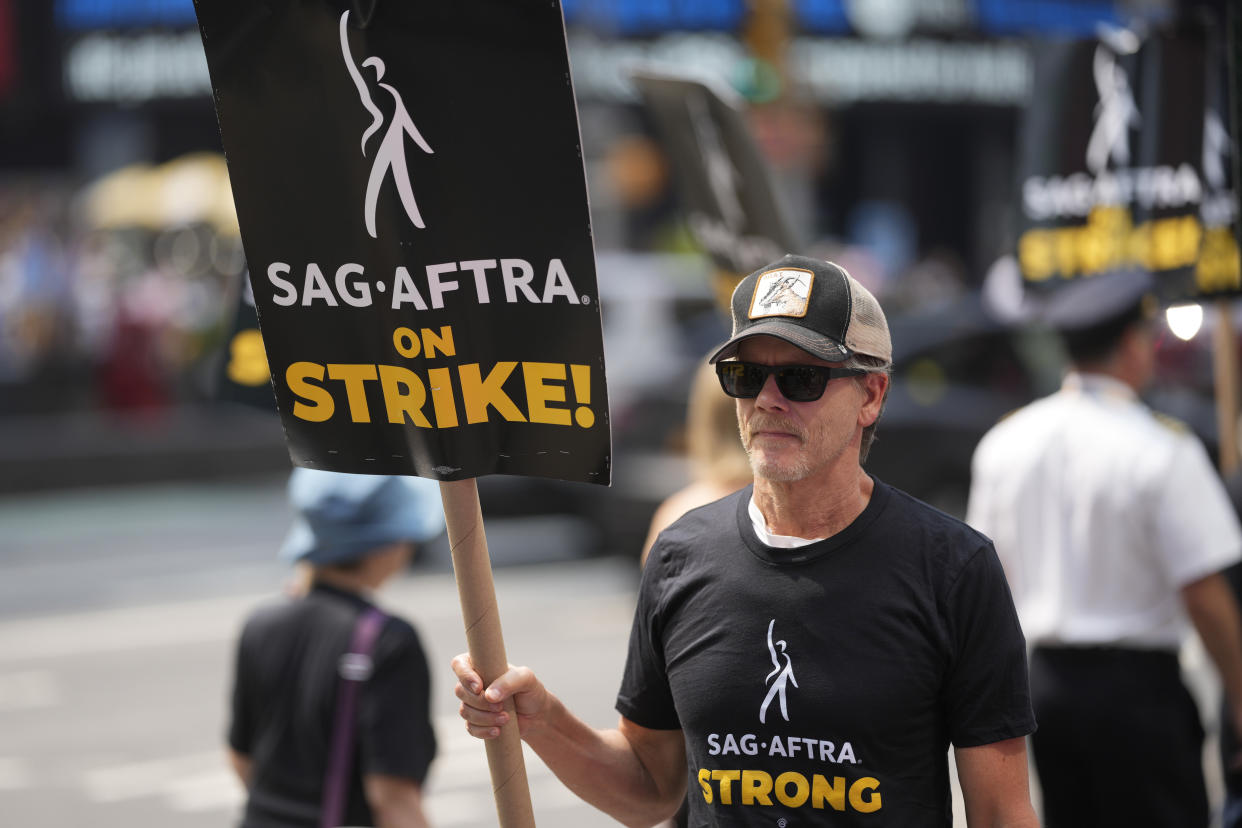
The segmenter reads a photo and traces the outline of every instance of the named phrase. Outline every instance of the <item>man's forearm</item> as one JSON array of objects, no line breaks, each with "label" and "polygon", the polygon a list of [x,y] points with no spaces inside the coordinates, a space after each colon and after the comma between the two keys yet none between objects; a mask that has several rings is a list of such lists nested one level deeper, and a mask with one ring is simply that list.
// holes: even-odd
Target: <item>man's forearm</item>
[{"label": "man's forearm", "polygon": [[422,807],[422,793],[420,784],[405,778],[374,774],[367,774],[363,776],[364,793],[373,812],[378,828],[427,828],[427,822]]},{"label": "man's forearm", "polygon": [[[596,730],[575,716],[555,697],[550,697],[548,712],[539,726],[527,730],[523,738],[564,784],[580,798],[621,822],[634,828],[645,828],[673,816],[684,793],[684,760],[669,773],[667,754],[643,757],[644,745],[635,746],[619,729]],[[677,731],[674,738],[681,740],[681,733]]]},{"label": "man's forearm", "polygon": [[1214,574],[1183,587],[1182,594],[1187,611],[1206,650],[1217,668],[1226,696],[1235,715],[1235,728],[1242,724],[1238,717],[1242,714],[1242,621],[1235,598],[1225,578],[1219,574]]}]

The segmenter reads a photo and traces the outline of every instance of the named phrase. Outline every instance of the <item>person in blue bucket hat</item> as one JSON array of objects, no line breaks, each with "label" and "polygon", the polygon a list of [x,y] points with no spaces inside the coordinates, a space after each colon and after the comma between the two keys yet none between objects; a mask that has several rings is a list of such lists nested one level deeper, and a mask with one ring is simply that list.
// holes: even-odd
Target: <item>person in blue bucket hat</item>
[{"label": "person in blue bucket hat", "polygon": [[248,793],[241,828],[283,828],[287,826],[426,826],[421,790],[437,747],[430,717],[428,660],[413,625],[383,611],[375,604],[375,592],[407,566],[417,546],[441,533],[445,525],[437,483],[410,477],[347,474],[300,468],[292,473],[287,490],[296,516],[279,553],[281,558],[305,567],[309,576],[306,591],[259,609],[246,620],[237,648],[228,741],[230,758]]}]

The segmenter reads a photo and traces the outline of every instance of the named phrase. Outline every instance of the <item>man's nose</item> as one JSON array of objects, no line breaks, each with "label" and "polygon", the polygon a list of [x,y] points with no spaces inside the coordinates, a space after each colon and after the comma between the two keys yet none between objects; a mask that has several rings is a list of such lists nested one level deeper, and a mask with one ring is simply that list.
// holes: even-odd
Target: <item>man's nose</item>
[{"label": "man's nose", "polygon": [[763,408],[788,408],[789,402],[780,391],[776,383],[776,379],[774,375],[770,375],[765,378],[765,382],[756,398],[756,405]]}]

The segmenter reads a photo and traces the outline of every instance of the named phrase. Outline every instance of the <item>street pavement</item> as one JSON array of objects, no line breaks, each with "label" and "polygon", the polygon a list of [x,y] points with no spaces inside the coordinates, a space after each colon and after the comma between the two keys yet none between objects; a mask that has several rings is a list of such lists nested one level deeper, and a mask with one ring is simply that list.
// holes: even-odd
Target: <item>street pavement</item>
[{"label": "street pavement", "polygon": [[[205,828],[235,824],[244,793],[226,766],[223,749],[232,645],[242,620],[252,608],[279,595],[290,571],[274,557],[289,521],[283,477],[61,492],[0,498],[0,825],[18,828]],[[612,705],[623,664],[638,572],[632,558],[567,556],[565,549],[550,548],[541,562],[528,538],[500,523],[488,526],[501,619],[510,661],[530,666],[588,723],[606,728],[617,721]],[[411,619],[421,632],[433,669],[433,712],[440,749],[427,789],[428,814],[437,828],[480,828],[497,824],[483,746],[464,732],[452,691],[451,656],[466,649],[454,579],[441,549],[434,543],[425,562],[391,584],[381,596],[386,607]],[[537,823],[546,828],[588,828],[616,824],[570,794],[529,750],[526,767]],[[1189,670],[1201,694],[1215,692],[1199,652],[1188,653]],[[964,827],[960,796],[955,788],[955,825]]]},{"label": "street pavement", "polygon": [[[226,768],[221,747],[225,723],[231,645],[241,617],[270,595],[233,595],[0,621],[0,729],[5,733],[0,758],[0,805],[5,826],[217,826],[231,823],[241,802],[241,789]],[[535,567],[497,572],[497,590],[510,653],[521,652],[593,725],[612,725],[611,690],[617,684],[632,602],[632,567],[614,559],[576,563],[570,572]],[[416,620],[434,668],[433,709],[441,750],[428,787],[428,812],[436,826],[483,826],[496,824],[483,746],[466,734],[457,715],[448,660],[466,647],[452,574],[431,573],[406,576],[384,592],[386,606]],[[571,796],[533,756],[528,762],[531,792],[540,826],[603,825],[612,823]]]},{"label": "street pavement", "polygon": [[[236,484],[189,484],[12,497],[0,500],[0,816],[3,826],[134,828],[221,826],[235,823],[243,792],[227,768],[222,750],[232,642],[248,610],[278,595],[289,573],[273,556],[288,523],[282,479]],[[496,590],[510,658],[534,666],[588,722],[603,727],[616,723],[612,703],[624,656],[637,570],[632,562],[613,557],[496,568]],[[436,827],[496,825],[483,744],[467,735],[458,716],[449,660],[466,647],[453,573],[435,565],[414,569],[383,591],[385,605],[416,623],[434,668],[433,711],[440,750],[427,790],[428,814]],[[528,777],[538,825],[588,826],[615,824],[571,794],[528,752]]]}]

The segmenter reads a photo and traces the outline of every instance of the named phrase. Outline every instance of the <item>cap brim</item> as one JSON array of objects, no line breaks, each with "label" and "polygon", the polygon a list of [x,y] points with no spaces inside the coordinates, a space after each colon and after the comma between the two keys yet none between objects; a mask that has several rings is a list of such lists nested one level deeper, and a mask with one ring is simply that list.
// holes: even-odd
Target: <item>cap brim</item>
[{"label": "cap brim", "polygon": [[841,362],[850,358],[854,353],[842,344],[826,337],[817,336],[798,324],[778,319],[753,324],[723,344],[709,358],[708,362],[712,363],[735,356],[741,342],[757,336],[771,336],[789,343],[815,357],[829,362]]},{"label": "cap brim", "polygon": [[314,534],[307,522],[299,516],[295,516],[292,524],[278,552],[278,559],[288,562],[292,562],[300,560],[313,551],[316,545]]},{"label": "cap brim", "polygon": [[1084,330],[1113,322],[1126,316],[1139,314],[1145,297],[1155,290],[1155,280],[1147,271],[1114,271],[1095,276],[1081,277],[1052,291],[1043,301],[1038,310],[1039,321],[1059,331],[1068,332]]}]

